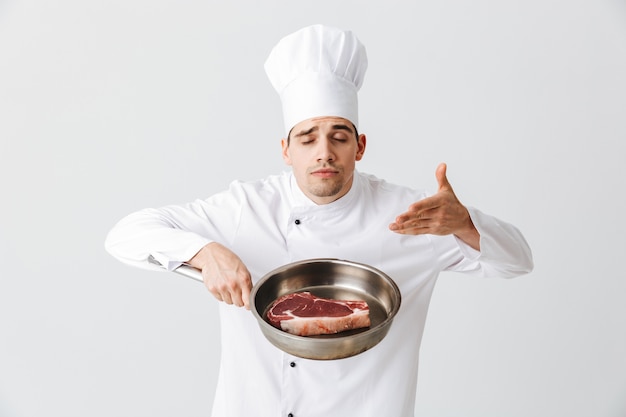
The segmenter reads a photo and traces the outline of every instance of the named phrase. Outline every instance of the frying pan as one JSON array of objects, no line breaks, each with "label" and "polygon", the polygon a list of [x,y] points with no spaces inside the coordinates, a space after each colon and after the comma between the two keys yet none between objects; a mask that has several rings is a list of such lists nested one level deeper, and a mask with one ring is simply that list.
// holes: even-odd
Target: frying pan
[{"label": "frying pan", "polygon": [[[387,334],[401,303],[401,294],[396,284],[388,275],[373,267],[365,264],[331,258],[320,258],[299,261],[279,267],[263,276],[254,286],[250,295],[252,312],[263,334],[273,345],[287,353],[306,359],[323,360],[341,359],[357,355],[377,345]],[[276,299],[286,294],[303,291],[309,291],[318,297],[347,300],[363,300],[367,302],[370,310],[371,327],[352,330],[331,335],[307,336],[298,336],[283,331],[271,325],[266,319],[266,313]],[[187,265],[180,265],[174,272],[202,282],[201,271]],[[152,258],[148,260],[155,264],[160,264]]]}]

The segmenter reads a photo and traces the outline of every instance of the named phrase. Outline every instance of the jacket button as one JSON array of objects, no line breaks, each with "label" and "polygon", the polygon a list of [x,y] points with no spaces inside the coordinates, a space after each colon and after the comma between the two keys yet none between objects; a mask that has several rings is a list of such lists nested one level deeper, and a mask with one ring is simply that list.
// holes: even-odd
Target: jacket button
[{"label": "jacket button", "polygon": [[290,367],[292,367],[292,368],[296,366],[296,363],[294,362],[290,362]]},{"label": "jacket button", "polygon": [[296,219],[294,223],[297,225],[298,225],[302,222],[298,219]]},{"label": "jacket button", "polygon": [[289,413],[287,417],[294,417],[292,413]]}]

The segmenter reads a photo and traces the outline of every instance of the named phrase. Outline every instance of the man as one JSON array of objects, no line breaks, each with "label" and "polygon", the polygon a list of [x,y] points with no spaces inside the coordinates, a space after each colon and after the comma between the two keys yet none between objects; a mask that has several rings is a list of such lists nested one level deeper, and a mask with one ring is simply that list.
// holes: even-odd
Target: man
[{"label": "man", "polygon": [[[362,159],[366,148],[366,135],[358,133],[358,94],[367,66],[366,50],[352,33],[318,25],[302,29],[282,39],[270,53],[264,68],[282,100],[285,129],[281,155],[292,171],[253,182],[233,182],[227,191],[186,205],[142,210],[121,220],[107,237],[107,251],[125,263],[148,268],[147,258],[151,255],[169,270],[185,262],[201,270],[207,288],[220,302],[222,357],[213,417],[252,416],[413,416],[419,351],[428,305],[439,271],[450,270],[481,276],[511,277],[529,272],[533,266],[530,249],[517,228],[459,203],[446,177],[446,165],[437,167],[438,192],[432,196],[355,171],[356,162]],[[372,265],[390,275],[401,289],[403,304],[386,337],[372,349],[348,359],[325,361],[301,359],[282,352],[264,339],[250,311],[250,291],[253,283],[272,269],[297,260],[326,257],[339,258]]]}]

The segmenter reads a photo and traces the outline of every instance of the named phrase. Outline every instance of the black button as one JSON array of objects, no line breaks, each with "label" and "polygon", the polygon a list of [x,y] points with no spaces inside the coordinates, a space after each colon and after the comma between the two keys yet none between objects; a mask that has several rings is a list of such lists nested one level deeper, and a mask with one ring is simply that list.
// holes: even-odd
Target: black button
[{"label": "black button", "polygon": [[292,367],[292,368],[296,366],[296,363],[294,362],[290,362],[290,367]]},{"label": "black button", "polygon": [[302,222],[298,219],[296,219],[295,222],[296,225],[298,225]]},{"label": "black button", "polygon": [[292,413],[289,413],[287,417],[294,417]]}]

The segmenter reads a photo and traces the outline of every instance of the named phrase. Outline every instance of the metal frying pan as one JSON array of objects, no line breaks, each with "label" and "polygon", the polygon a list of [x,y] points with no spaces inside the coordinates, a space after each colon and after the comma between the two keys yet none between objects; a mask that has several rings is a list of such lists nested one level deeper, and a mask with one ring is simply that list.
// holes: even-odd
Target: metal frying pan
[{"label": "metal frying pan", "polygon": [[[400,306],[401,296],[399,289],[392,279],[381,271],[367,265],[344,260],[325,258],[305,260],[282,266],[267,274],[256,283],[251,292],[253,303],[252,310],[264,335],[269,341],[282,350],[293,355],[309,359],[325,360],[346,358],[364,352],[377,344],[385,337]],[[311,336],[298,336],[279,330],[266,321],[266,313],[276,299],[287,293],[309,291],[318,297],[348,300],[365,300],[370,308],[371,327],[329,335]]]},{"label": "metal frying pan", "polygon": [[[357,355],[375,346],[385,337],[401,305],[401,293],[392,279],[380,270],[364,264],[343,260],[328,258],[321,258],[295,262],[278,268],[268,273],[255,284],[251,293],[252,311],[264,336],[274,345],[287,353],[307,359],[324,360],[340,359]],[[330,335],[310,336],[297,336],[278,329],[266,321],[266,313],[276,299],[286,294],[303,291],[309,291],[318,297],[349,300],[365,300],[370,308],[371,327]],[[203,283],[200,271],[187,265],[182,265],[173,271]],[[149,259],[150,263],[159,264],[155,259]]]}]

